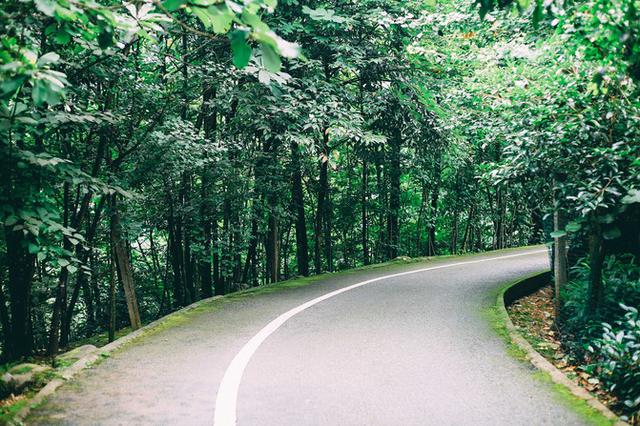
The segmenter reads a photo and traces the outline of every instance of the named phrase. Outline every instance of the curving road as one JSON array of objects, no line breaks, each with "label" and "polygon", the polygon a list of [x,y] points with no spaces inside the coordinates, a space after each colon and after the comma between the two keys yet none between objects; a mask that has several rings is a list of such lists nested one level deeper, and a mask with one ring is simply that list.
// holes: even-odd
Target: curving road
[{"label": "curving road", "polygon": [[507,281],[548,268],[547,254],[541,247],[393,266],[331,276],[304,287],[234,299],[189,317],[188,321],[136,341],[60,389],[48,402],[33,412],[27,424],[85,424],[214,425],[257,425],[565,425],[584,424],[584,420],[557,401],[548,386],[534,378],[530,367],[509,357],[504,344],[483,317],[483,310],[495,303],[495,290]]}]

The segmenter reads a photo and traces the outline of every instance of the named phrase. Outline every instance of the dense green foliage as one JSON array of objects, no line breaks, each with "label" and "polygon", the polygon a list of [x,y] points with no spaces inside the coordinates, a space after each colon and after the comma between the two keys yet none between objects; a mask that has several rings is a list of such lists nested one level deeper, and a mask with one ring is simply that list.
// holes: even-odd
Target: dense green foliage
[{"label": "dense green foliage", "polygon": [[[490,88],[496,95],[492,108],[499,118],[489,126],[481,126],[491,139],[501,141],[504,147],[504,159],[493,164],[491,175],[499,181],[523,182],[547,195],[552,202],[556,223],[553,235],[557,240],[569,237],[569,286],[557,288],[564,303],[555,322],[571,352],[586,369],[600,378],[613,394],[619,397],[619,410],[629,415],[638,414],[639,390],[635,384],[640,363],[634,341],[637,331],[628,311],[640,308],[639,266],[640,242],[640,142],[640,108],[638,84],[640,80],[640,21],[636,13],[640,4],[636,1],[590,0],[576,3],[547,2],[525,8],[536,28],[525,29],[516,19],[499,25],[513,36],[500,47],[505,52],[492,69],[485,68],[481,80],[476,80],[481,92]],[[492,10],[491,2],[483,3],[486,11]],[[562,271],[556,270],[556,281],[562,278]],[[617,324],[616,335],[608,324]]]},{"label": "dense green foliage", "polygon": [[603,282],[613,268],[635,269],[640,248],[640,101],[640,24],[637,0],[588,0],[568,3],[556,2],[343,1],[255,0],[242,2],[202,0],[127,3],[60,0],[9,1],[0,7],[0,180],[0,220],[5,227],[0,245],[0,318],[3,358],[14,359],[42,352],[53,354],[75,340],[128,325],[137,326],[198,299],[302,275],[338,270],[394,258],[486,250],[543,242],[549,234],[553,215],[564,218],[552,234],[557,240],[569,234],[571,264],[584,257],[584,266],[574,269],[565,311],[567,335],[587,324],[621,320],[620,293],[628,305],[638,307],[638,288]]},{"label": "dense green foliage", "polygon": [[602,336],[594,340],[589,348],[597,357],[590,371],[595,372],[601,378],[607,389],[619,398],[629,412],[637,412],[640,406],[640,369],[638,363],[640,356],[640,321],[637,308],[622,305],[625,311],[624,319],[616,321],[615,326],[604,323],[602,329]]}]

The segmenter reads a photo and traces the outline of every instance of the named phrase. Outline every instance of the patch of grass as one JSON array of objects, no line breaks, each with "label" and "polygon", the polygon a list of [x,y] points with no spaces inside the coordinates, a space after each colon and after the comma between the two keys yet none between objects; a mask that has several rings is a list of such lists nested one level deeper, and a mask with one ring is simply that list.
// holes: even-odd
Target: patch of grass
[{"label": "patch of grass", "polygon": [[11,370],[11,374],[18,375],[30,372],[32,369],[32,367],[28,365],[26,365],[19,368],[13,369]]},{"label": "patch of grass", "polygon": [[[526,351],[513,341],[507,327],[508,315],[509,315],[504,306],[504,295],[507,290],[518,283],[531,278],[539,274],[538,272],[525,277],[506,283],[494,292],[496,299],[495,305],[485,310],[483,314],[493,329],[502,339],[505,343],[508,354],[518,361],[528,363],[529,359]],[[556,400],[582,417],[588,424],[596,426],[608,426],[616,424],[616,420],[609,419],[600,412],[592,407],[584,400],[576,396],[566,387],[560,384],[555,383],[547,372],[539,370],[532,373],[533,377],[542,383],[553,392]]]},{"label": "patch of grass", "polygon": [[15,417],[17,413],[27,406],[28,402],[28,396],[23,397],[25,398],[17,399],[14,401],[8,401],[8,404],[0,406],[0,424],[5,425],[9,425]]},{"label": "patch of grass", "polygon": [[520,361],[528,361],[527,352],[525,351],[511,340],[506,324],[505,312],[497,306],[491,306],[483,311],[482,314],[492,328],[503,341],[506,347],[507,353],[512,357]]},{"label": "patch of grass", "polygon": [[599,411],[592,407],[584,400],[575,396],[568,388],[560,384],[554,383],[548,373],[541,371],[536,371],[533,375],[536,379],[544,384],[552,390],[557,400],[565,406],[578,414],[589,424],[595,426],[611,426],[616,424],[616,420],[610,419],[606,417]]},{"label": "patch of grass", "polygon": [[[98,347],[104,346],[109,343],[108,338],[108,332],[106,331],[91,336],[89,337],[73,341],[67,349],[71,350],[81,346],[89,344]],[[115,337],[116,340],[121,337],[130,334],[132,331],[131,327],[126,327],[119,330],[116,330]]]}]

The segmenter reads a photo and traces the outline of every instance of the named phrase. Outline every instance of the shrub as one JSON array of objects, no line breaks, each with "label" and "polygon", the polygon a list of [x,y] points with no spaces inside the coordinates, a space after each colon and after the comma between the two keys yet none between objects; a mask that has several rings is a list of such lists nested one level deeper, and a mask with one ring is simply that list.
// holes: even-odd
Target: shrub
[{"label": "shrub", "polygon": [[640,321],[637,309],[620,303],[621,308],[625,311],[624,320],[615,321],[615,327],[607,323],[602,323],[602,336],[592,341],[588,349],[594,356],[594,363],[585,369],[592,374],[596,375],[607,390],[617,397],[623,406],[623,411],[630,416],[637,416],[640,411]]},{"label": "shrub", "polygon": [[603,302],[599,309],[599,316],[595,318],[587,316],[585,309],[587,304],[587,292],[590,269],[587,261],[580,261],[571,271],[571,281],[566,288],[563,295],[563,306],[561,330],[565,337],[566,349],[580,361],[584,356],[584,348],[590,344],[591,340],[599,338],[602,332],[601,322],[613,323],[624,318],[626,311],[621,308],[621,304],[640,309],[640,267],[636,259],[628,254],[621,256],[608,256],[603,266],[603,279],[604,295]]}]

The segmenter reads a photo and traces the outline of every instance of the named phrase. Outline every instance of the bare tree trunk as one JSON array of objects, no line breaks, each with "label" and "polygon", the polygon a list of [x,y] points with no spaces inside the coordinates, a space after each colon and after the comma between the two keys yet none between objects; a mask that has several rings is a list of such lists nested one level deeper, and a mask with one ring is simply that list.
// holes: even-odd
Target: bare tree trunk
[{"label": "bare tree trunk", "polygon": [[116,292],[114,256],[113,242],[110,240],[109,250],[110,254],[109,259],[109,317],[108,328],[108,341],[111,342],[115,340],[116,318]]},{"label": "bare tree trunk", "polygon": [[390,175],[389,207],[387,228],[388,248],[387,257],[392,259],[398,256],[398,250],[400,241],[399,236],[400,228],[399,224],[400,196],[401,190],[400,186],[401,168],[400,160],[402,140],[400,130],[401,129],[395,128],[391,139],[390,168]]},{"label": "bare tree trunk", "polygon": [[[67,292],[68,270],[66,267],[62,267],[60,272],[52,316],[50,329],[48,353],[50,356],[54,356],[58,353],[60,340],[60,327],[63,316],[64,318],[67,302]],[[63,223],[65,227],[69,226],[69,212],[70,184],[66,181],[63,186]],[[68,251],[72,250],[72,246],[68,238],[64,237],[63,248]]]},{"label": "bare tree trunk", "polygon": [[292,174],[292,205],[296,220],[295,224],[296,228],[296,252],[298,271],[302,276],[309,276],[309,263],[308,242],[304,204],[304,197],[302,183],[302,174],[301,170],[299,148],[296,142],[291,142]]},{"label": "bare tree trunk", "polygon": [[435,162],[434,169],[435,184],[431,192],[430,209],[430,213],[431,217],[429,222],[427,256],[436,256],[436,225],[438,214],[438,202],[440,193],[441,177],[441,152]]},{"label": "bare tree trunk", "polygon": [[131,326],[135,330],[141,327],[140,315],[135,290],[133,279],[133,272],[130,264],[126,246],[122,236],[122,231],[117,203],[117,195],[113,195],[111,206],[111,239],[113,247],[114,257],[118,276],[123,285]]},{"label": "bare tree trunk", "polygon": [[13,231],[9,227],[5,227],[7,249],[8,267],[9,283],[8,287],[10,303],[11,327],[7,332],[11,331],[11,352],[7,354],[7,358],[16,359],[31,355],[33,347],[33,338],[30,321],[31,313],[31,288],[35,267],[35,256],[29,253],[26,247],[26,240],[22,231]]},{"label": "bare tree trunk", "polygon": [[328,196],[328,147],[327,147],[324,139],[323,138],[322,156],[320,166],[320,172],[318,193],[316,214],[314,255],[315,271],[316,275],[322,273],[322,250],[323,236],[325,229],[326,199]]},{"label": "bare tree trunk", "polygon": [[587,312],[590,317],[597,317],[602,303],[603,293],[603,286],[602,277],[605,252],[601,226],[594,213],[591,222],[591,230],[589,238],[590,260],[589,258],[590,270],[590,275],[588,291]]},{"label": "bare tree trunk", "polygon": [[[565,235],[554,237],[554,245],[553,249],[554,259],[554,313],[556,321],[559,320],[561,313],[561,293],[567,282],[567,236]],[[563,232],[565,228],[566,224],[564,213],[557,205],[554,212],[554,232]]]},{"label": "bare tree trunk", "polygon": [[378,195],[378,235],[376,247],[376,261],[382,261],[386,259],[385,227],[385,218],[387,207],[387,201],[384,178],[382,160],[382,152],[381,148],[376,157],[376,183]]},{"label": "bare tree trunk", "polygon": [[362,233],[363,261],[364,265],[368,265],[370,263],[369,246],[369,233],[368,228],[369,224],[368,211],[369,189],[369,165],[366,157],[363,161],[362,176]]}]

